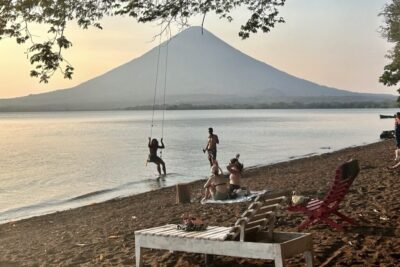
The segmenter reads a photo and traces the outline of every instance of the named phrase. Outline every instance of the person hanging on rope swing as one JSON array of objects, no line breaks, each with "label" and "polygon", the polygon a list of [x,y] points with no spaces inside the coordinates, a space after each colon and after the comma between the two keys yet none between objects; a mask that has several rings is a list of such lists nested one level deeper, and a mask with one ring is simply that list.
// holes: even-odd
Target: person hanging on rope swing
[{"label": "person hanging on rope swing", "polygon": [[161,143],[161,146],[159,146],[158,140],[154,138],[154,139],[151,140],[150,136],[148,145],[150,153],[149,156],[148,162],[152,162],[156,164],[158,173],[161,175],[161,170],[160,165],[162,165],[162,167],[164,175],[166,175],[166,169],[164,161],[159,157],[157,155],[157,150],[160,149],[164,149],[165,147],[163,142],[163,138],[160,139]]}]

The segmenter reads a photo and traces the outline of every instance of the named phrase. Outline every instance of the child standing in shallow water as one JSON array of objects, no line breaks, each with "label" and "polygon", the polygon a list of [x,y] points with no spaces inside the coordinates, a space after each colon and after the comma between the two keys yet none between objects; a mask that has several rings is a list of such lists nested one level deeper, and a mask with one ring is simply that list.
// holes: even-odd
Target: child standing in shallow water
[{"label": "child standing in shallow water", "polygon": [[236,190],[241,188],[241,179],[243,167],[243,164],[239,162],[239,158],[240,156],[238,153],[235,158],[231,159],[229,164],[227,166],[227,170],[228,170],[230,174],[229,179],[230,180],[229,185],[229,192],[230,198],[235,198],[236,196],[234,192]]}]

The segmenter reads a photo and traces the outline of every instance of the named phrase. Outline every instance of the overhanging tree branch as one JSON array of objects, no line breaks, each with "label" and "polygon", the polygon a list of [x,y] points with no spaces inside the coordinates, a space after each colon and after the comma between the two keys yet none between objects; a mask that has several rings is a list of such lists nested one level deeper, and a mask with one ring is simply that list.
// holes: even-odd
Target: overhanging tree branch
[{"label": "overhanging tree branch", "polygon": [[[72,44],[65,35],[65,29],[68,22],[75,21],[83,30],[92,27],[102,29],[100,22],[104,16],[131,16],[141,23],[154,22],[165,23],[164,29],[169,28],[172,23],[182,26],[187,26],[189,18],[199,15],[205,16],[210,13],[216,13],[221,19],[234,20],[230,13],[235,9],[242,6],[250,11],[250,18],[242,25],[238,34],[244,40],[257,31],[269,32],[275,24],[284,22],[283,18],[278,16],[278,8],[284,5],[285,0],[177,0],[78,0],[0,0],[0,40],[7,37],[15,39],[19,45],[30,39],[32,43],[28,51],[29,59],[34,68],[31,72],[31,76],[39,78],[40,82],[47,82],[57,69],[62,70],[65,78],[72,78],[73,68],[62,56],[62,50],[71,48]],[[29,24],[42,24],[48,26],[47,34],[50,39],[46,38],[40,42],[34,41],[28,28]]]},{"label": "overhanging tree branch", "polygon": [[[384,17],[385,21],[385,26],[381,27],[383,37],[384,37],[390,42],[394,43],[394,47],[387,56],[391,61],[389,64],[384,67],[384,73],[380,76],[379,81],[387,86],[395,86],[399,83],[400,79],[400,0],[392,0],[392,2],[386,5],[383,11],[380,15]],[[400,105],[400,96],[397,101]],[[396,90],[400,93],[400,87]]]}]

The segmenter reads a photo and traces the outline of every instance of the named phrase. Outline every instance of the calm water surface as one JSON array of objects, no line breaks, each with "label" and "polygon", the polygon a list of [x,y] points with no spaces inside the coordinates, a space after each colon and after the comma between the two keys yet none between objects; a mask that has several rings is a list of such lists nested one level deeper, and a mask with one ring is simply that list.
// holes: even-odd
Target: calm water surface
[{"label": "calm water surface", "polygon": [[[312,154],[326,153],[346,147],[376,142],[382,130],[393,128],[393,120],[379,120],[379,114],[394,114],[397,110],[246,110],[166,111],[164,126],[164,142],[166,147],[162,155],[167,165],[167,176],[165,180],[156,180],[157,173],[155,164],[145,164],[148,154],[147,139],[151,132],[152,111],[69,112],[47,113],[0,113],[0,223],[8,221],[76,207],[117,197],[130,195],[178,183],[204,178],[209,174],[208,162],[201,149],[206,145],[208,127],[213,127],[220,140],[218,155],[219,162],[223,166],[237,153],[241,153],[241,159],[247,167],[256,165],[272,163]],[[161,124],[162,112],[156,111],[155,123],[152,131],[154,137],[160,138],[162,130]]]}]

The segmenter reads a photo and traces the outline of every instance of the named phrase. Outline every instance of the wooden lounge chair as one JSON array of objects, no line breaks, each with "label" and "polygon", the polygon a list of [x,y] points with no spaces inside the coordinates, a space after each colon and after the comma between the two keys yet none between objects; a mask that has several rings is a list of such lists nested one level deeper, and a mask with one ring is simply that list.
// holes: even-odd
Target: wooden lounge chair
[{"label": "wooden lounge chair", "polygon": [[356,222],[352,219],[339,212],[339,205],[346,195],[351,185],[359,172],[359,165],[357,160],[351,160],[338,167],[336,174],[329,190],[325,198],[321,200],[315,199],[312,200],[305,205],[296,205],[287,207],[289,211],[304,213],[308,218],[301,223],[298,228],[300,232],[307,227],[319,223],[325,223],[334,228],[342,231],[342,225],[328,217],[335,215],[339,217],[343,220],[351,224],[356,224]]},{"label": "wooden lounge chair", "polygon": [[164,249],[166,250],[229,256],[246,258],[263,259],[271,259],[275,261],[275,266],[285,266],[284,259],[303,252],[308,267],[313,266],[313,255],[312,238],[310,234],[304,233],[290,233],[273,231],[276,210],[285,197],[281,197],[265,200],[259,196],[249,207],[237,221],[233,227],[227,227],[209,226],[207,230],[194,232],[187,232],[177,229],[177,225],[171,224],[153,228],[135,231],[135,245],[136,267],[143,266],[142,259],[142,248]]}]

